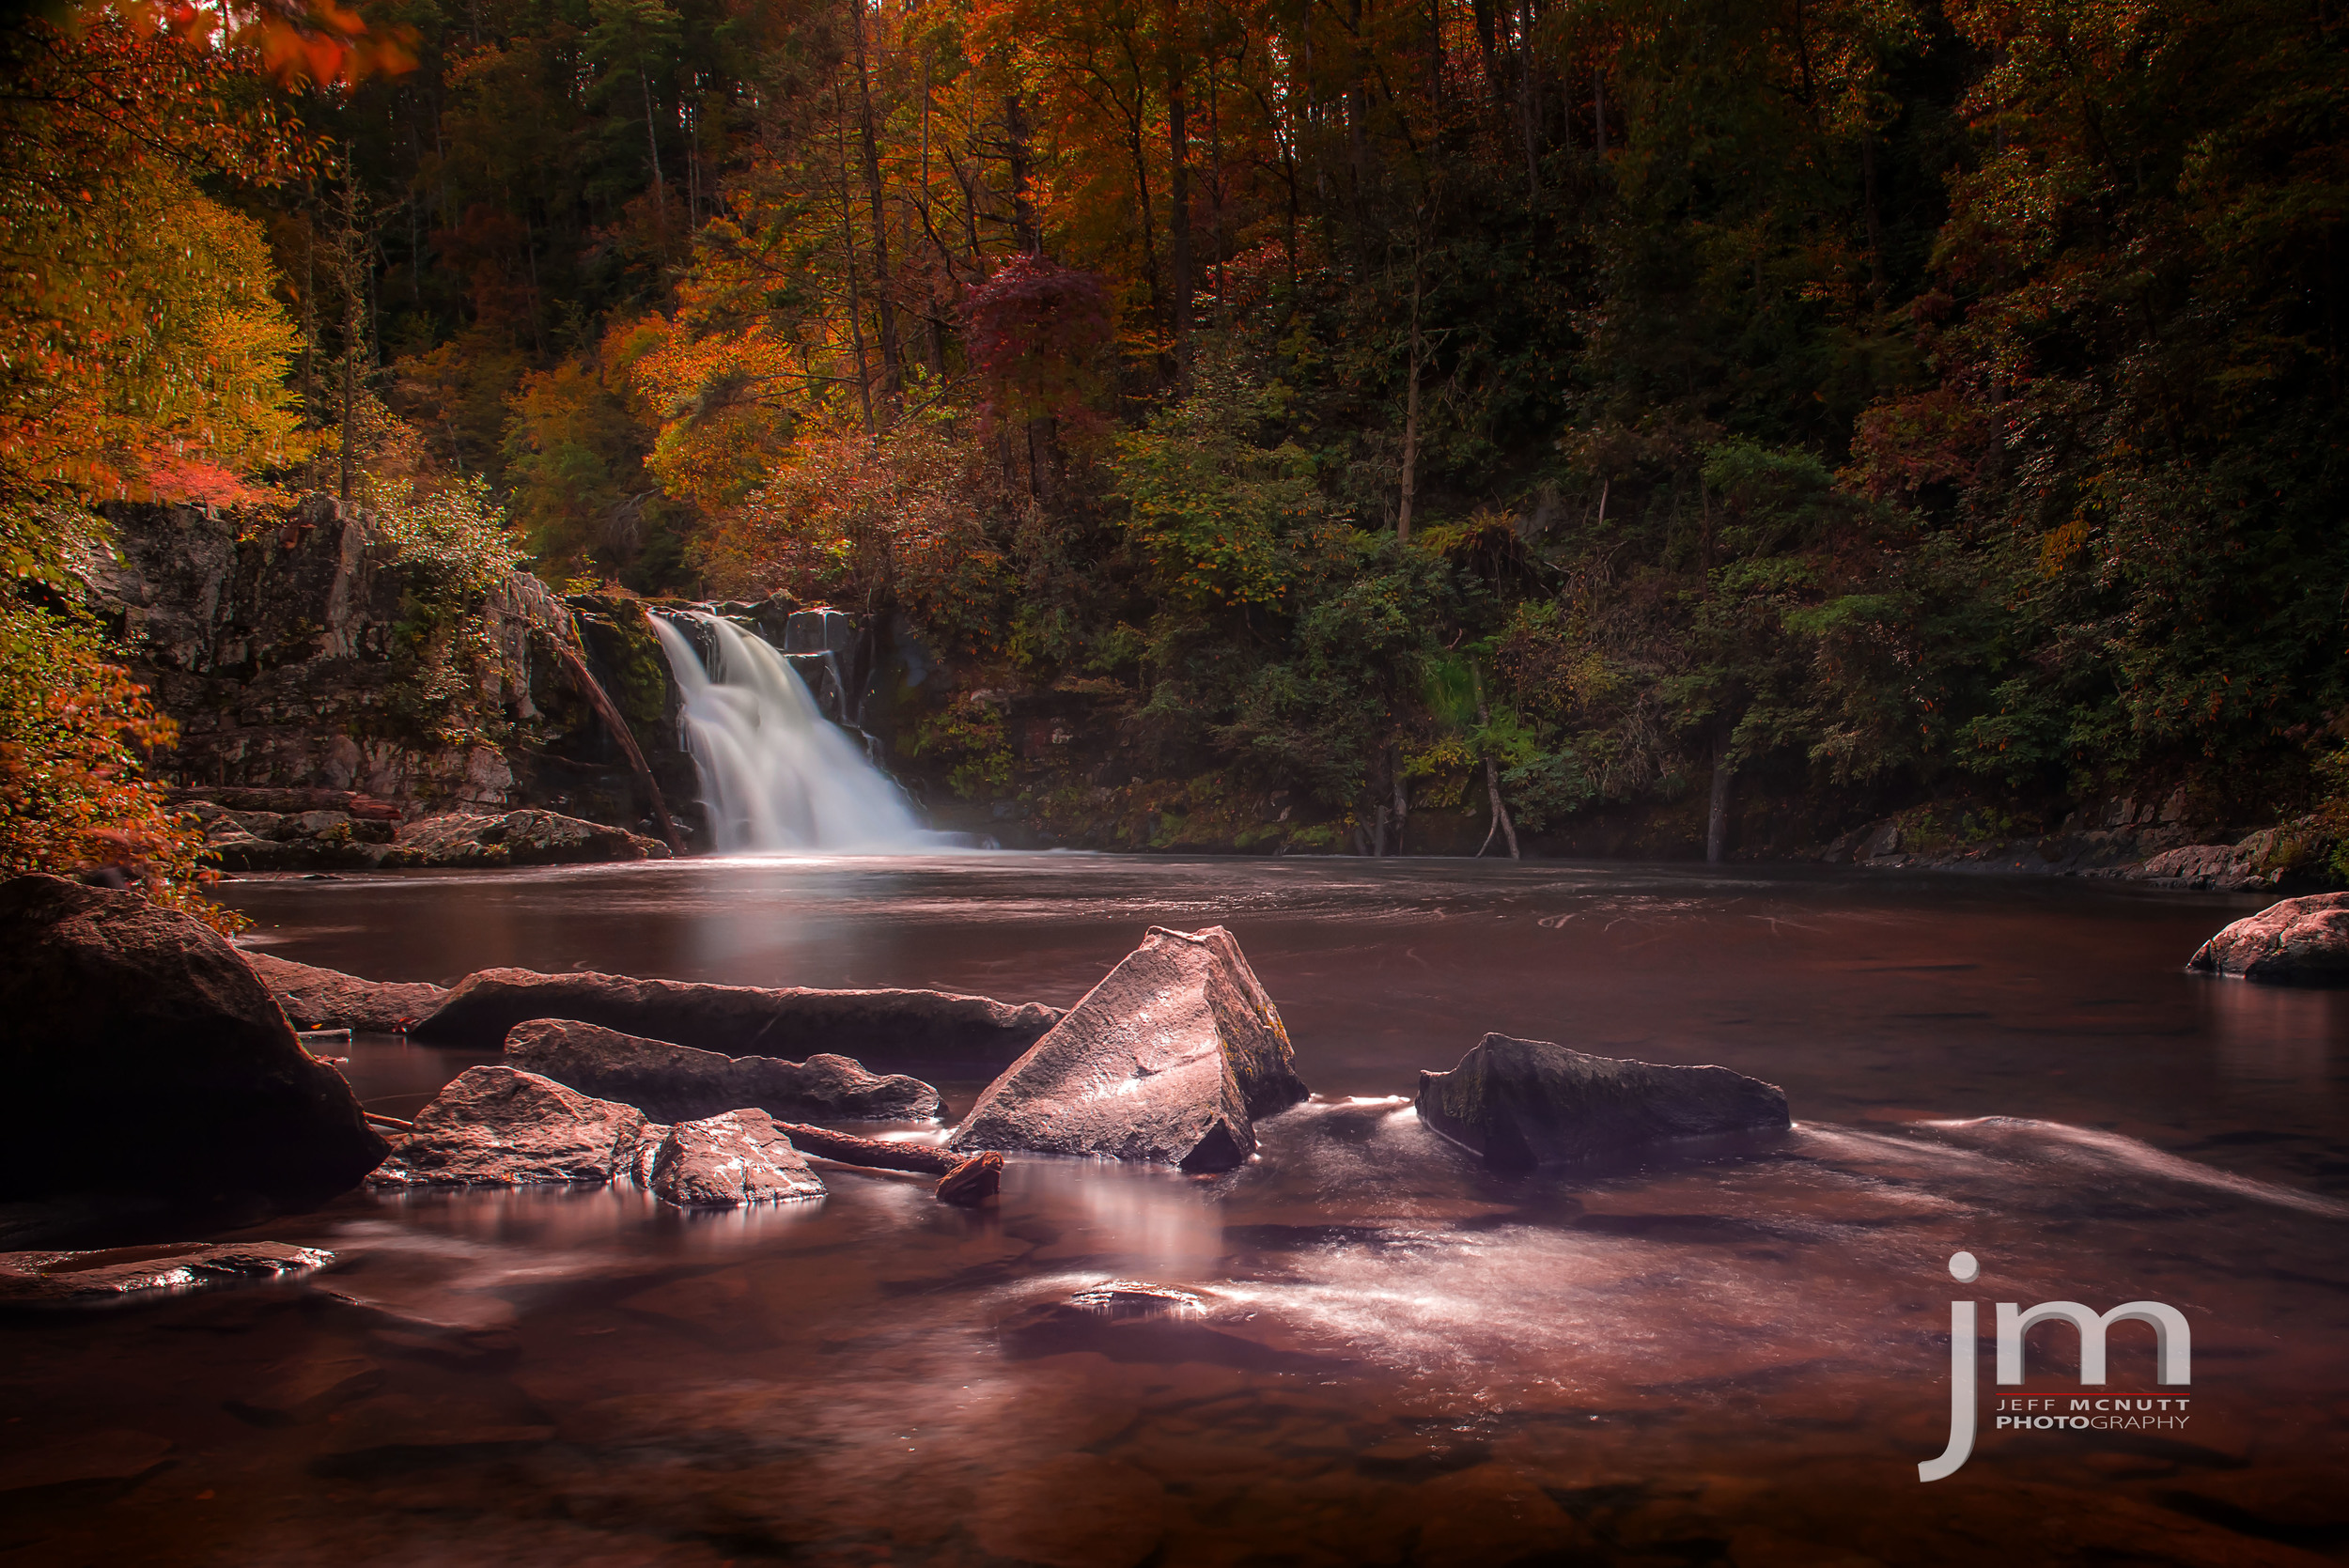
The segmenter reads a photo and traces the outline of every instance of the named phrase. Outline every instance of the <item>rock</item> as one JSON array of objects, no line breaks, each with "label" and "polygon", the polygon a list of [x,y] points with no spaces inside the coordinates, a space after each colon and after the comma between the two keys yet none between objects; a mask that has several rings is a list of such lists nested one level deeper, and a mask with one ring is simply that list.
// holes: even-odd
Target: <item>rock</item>
[{"label": "rock", "polygon": [[383,867],[451,867],[583,863],[669,859],[672,851],[661,840],[542,810],[527,808],[494,816],[454,814],[424,817],[402,827],[394,842],[374,862]]},{"label": "rock", "polygon": [[973,1207],[981,1205],[1000,1193],[1003,1158],[999,1152],[986,1151],[961,1160],[939,1181],[934,1190],[936,1198],[941,1202],[958,1206]]},{"label": "rock", "polygon": [[764,1111],[746,1109],[677,1125],[668,1131],[651,1163],[649,1187],[662,1200],[687,1207],[724,1207],[823,1197],[825,1185]]},{"label": "rock", "polygon": [[448,993],[444,987],[426,983],[371,982],[331,970],[298,963],[257,951],[242,950],[247,961],[274,996],[288,1019],[300,1030],[340,1028],[367,1032],[398,1032],[409,1023],[431,1012]]},{"label": "rock", "polygon": [[1529,1169],[1540,1164],[1599,1164],[1668,1141],[1713,1134],[1785,1129],[1791,1125],[1783,1091],[1719,1066],[1671,1066],[1585,1054],[1555,1044],[1487,1034],[1449,1072],[1422,1072],[1415,1107],[1422,1121],[1502,1169]]},{"label": "rock", "polygon": [[156,1195],[191,1205],[230,1194],[303,1204],[353,1187],[385,1152],[343,1078],[303,1052],[273,998],[241,953],[201,922],[130,893],[91,888],[43,875],[0,884],[0,1016],[9,1019],[0,1054],[12,1114],[8,1136],[0,1141],[0,1202],[99,1190]]},{"label": "rock", "polygon": [[535,1019],[514,1026],[505,1040],[507,1063],[601,1098],[630,1104],[663,1123],[689,1121],[748,1106],[782,1115],[811,1112],[855,1119],[925,1121],[938,1118],[942,1105],[935,1088],[908,1076],[875,1076],[851,1058],[825,1053],[812,1055],[802,1063],[764,1056],[737,1057],[637,1036],[570,1019]]},{"label": "rock", "polygon": [[333,1251],[272,1242],[222,1244],[193,1243],[90,1251],[44,1251],[0,1253],[0,1305],[89,1305],[156,1292],[178,1294],[210,1284],[312,1272],[334,1260]]},{"label": "rock", "polygon": [[602,1183],[632,1170],[635,1149],[648,1123],[642,1111],[631,1106],[595,1098],[535,1074],[501,1064],[469,1067],[416,1115],[413,1131],[400,1138],[386,1159],[367,1178],[371,1185],[515,1185],[539,1183]]},{"label": "rock", "polygon": [[2251,916],[2231,924],[2203,944],[2187,962],[2189,970],[2238,976],[2254,981],[2335,983],[2349,982],[2349,893],[2328,893],[2283,900]]},{"label": "rock", "polygon": [[779,989],[693,984],[595,973],[544,974],[514,968],[474,973],[408,1032],[417,1042],[495,1052],[516,1024],[540,1018],[567,1019],[714,1051],[799,1059],[832,1049],[857,1058],[998,1070],[1037,1041],[1061,1017],[1057,1010],[1032,1003],[1013,1006],[988,999],[932,991]]},{"label": "rock", "polygon": [[397,805],[357,791],[317,788],[191,786],[170,790],[167,797],[173,804],[191,805],[212,804],[235,813],[296,814],[309,812],[337,812],[358,819],[397,824],[406,815]]},{"label": "rock", "polygon": [[1056,1026],[989,1086],[947,1142],[955,1150],[1011,1149],[1174,1163],[1191,1171],[1223,1171],[1243,1162],[1256,1146],[1252,1120],[1303,1098],[1307,1091],[1293,1070],[1293,1051],[1277,1012],[1226,929],[1211,927],[1193,935],[1156,927]]}]

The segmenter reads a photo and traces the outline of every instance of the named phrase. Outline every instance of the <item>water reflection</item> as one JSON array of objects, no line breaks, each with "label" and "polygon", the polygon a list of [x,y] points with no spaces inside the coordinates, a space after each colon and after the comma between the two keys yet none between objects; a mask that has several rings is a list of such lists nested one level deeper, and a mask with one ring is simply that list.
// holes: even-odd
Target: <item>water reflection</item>
[{"label": "water reflection", "polygon": [[[267,1234],[335,1249],[342,1265],[306,1283],[190,1298],[106,1327],[46,1326],[0,1365],[0,1398],[45,1432],[151,1430],[181,1457],[99,1511],[51,1499],[23,1512],[56,1560],[186,1558],[187,1520],[224,1518],[218,1560],[943,1562],[1906,1561],[1962,1557],[2249,1563],[2339,1541],[2338,1475],[2349,1456],[2349,1249],[2338,1038],[2349,995],[2213,984],[2179,970],[2229,903],[2063,886],[1547,866],[1189,862],[971,855],[911,862],[703,862],[511,877],[232,885],[288,956],[397,978],[503,961],[751,983],[926,985],[1067,1003],[1155,924],[1231,924],[1286,1017],[1315,1098],[1262,1124],[1259,1157],[1214,1179],[1071,1160],[1014,1160],[997,1211],[946,1209],[921,1180],[827,1169],[824,1202],[696,1219],[624,1191],[359,1195]],[[1800,1126],[1778,1146],[1592,1175],[1498,1175],[1420,1124],[1403,1095],[1488,1030],[1750,1072],[1786,1086]],[[1912,1467],[1944,1440],[1951,1251],[1981,1257],[1983,1300],[2172,1301],[2193,1321],[2198,1414],[2177,1441],[1985,1439],[1963,1478],[1921,1489]],[[427,1094],[462,1062],[391,1042],[360,1041],[350,1070],[370,1102]],[[1071,1299],[1111,1279],[1179,1287],[1196,1305],[1104,1315]],[[223,1412],[299,1369],[310,1380],[255,1420]],[[2115,1335],[2115,1379],[2149,1372],[2149,1350]]]}]

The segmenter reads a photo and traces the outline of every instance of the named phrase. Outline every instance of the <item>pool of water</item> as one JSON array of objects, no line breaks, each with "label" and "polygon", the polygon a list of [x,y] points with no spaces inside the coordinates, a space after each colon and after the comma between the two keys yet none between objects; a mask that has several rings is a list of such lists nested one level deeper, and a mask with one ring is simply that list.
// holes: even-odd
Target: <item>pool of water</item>
[{"label": "pool of water", "polygon": [[[2349,1173],[2342,1094],[2349,993],[2258,987],[2184,974],[2193,946],[2258,901],[2046,881],[1607,866],[962,855],[918,861],[708,861],[491,876],[245,880],[223,890],[272,952],[378,978],[439,980],[501,963],[759,985],[925,986],[1069,1004],[1155,924],[1230,926],[1284,1015],[1313,1099],[1260,1125],[1261,1157],[1221,1177],[1015,1157],[998,1209],[947,1210],[914,1178],[828,1168],[822,1203],[708,1217],[661,1208],[634,1191],[359,1195],[244,1234],[332,1248],[338,1265],[312,1279],[0,1327],[0,1562],[62,1561],[1236,1563],[2174,1561],[2278,1563],[2349,1558]],[[1498,1176],[1417,1123],[1407,1096],[1489,1030],[1665,1063],[1719,1063],[1784,1086],[1798,1125],[1777,1147],[1590,1175]],[[2001,1431],[1985,1345],[1983,1436],[1956,1477],[1919,1483],[1948,1430],[1951,1300],[2012,1301],[2169,1302],[2191,1323],[2193,1381],[2181,1425],[2129,1431]],[[471,1058],[363,1038],[346,1070],[372,1108],[411,1111]],[[2031,1331],[2029,1394],[2079,1396],[2071,1331]],[[2109,1390],[2155,1395],[2151,1332],[2114,1327]],[[1071,1299],[1112,1280],[1166,1288],[1153,1311],[1099,1312]],[[1970,1288],[1944,1267],[1960,1248],[1983,1261]],[[942,1083],[957,1109],[982,1085]]]}]

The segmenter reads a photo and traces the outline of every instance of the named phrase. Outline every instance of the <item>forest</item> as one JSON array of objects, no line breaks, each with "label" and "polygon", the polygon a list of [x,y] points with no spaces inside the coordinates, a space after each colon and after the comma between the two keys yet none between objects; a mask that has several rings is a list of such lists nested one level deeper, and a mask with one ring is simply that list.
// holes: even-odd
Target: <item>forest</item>
[{"label": "forest", "polygon": [[1656,853],[1702,847],[1707,796],[1774,800],[1817,843],[1869,814],[1929,801],[1952,831],[2033,831],[2101,794],[2182,790],[2250,825],[2349,800],[2349,540],[2339,313],[2349,209],[2349,20],[2333,0],[399,0],[358,8],[88,5],[9,22],[0,178],[0,528],[14,585],[0,609],[0,838],[14,867],[132,846],[176,888],[201,869],[140,781],[139,760],[167,729],[61,587],[75,552],[103,548],[102,503],[172,499],[266,515],[309,491],[372,507],[464,573],[521,561],[566,593],[832,603],[900,628],[951,675],[895,744],[971,794],[1010,787],[1016,762],[991,691],[1087,692],[1148,759],[1147,787],[1209,815],[1241,793],[1286,792],[1281,847],[1408,849],[1414,814],[1451,810],[1517,847],[1610,814],[1654,815]]}]

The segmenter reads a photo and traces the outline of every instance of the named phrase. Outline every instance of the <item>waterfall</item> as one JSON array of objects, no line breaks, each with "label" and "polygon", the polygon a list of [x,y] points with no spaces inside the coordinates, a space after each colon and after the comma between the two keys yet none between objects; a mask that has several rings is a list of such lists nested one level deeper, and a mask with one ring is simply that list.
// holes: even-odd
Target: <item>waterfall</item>
[{"label": "waterfall", "polygon": [[938,846],[944,837],[923,831],[900,788],[869,761],[853,737],[826,719],[797,671],[770,644],[711,614],[692,614],[713,641],[715,653],[707,670],[688,637],[660,614],[650,619],[684,698],[683,725],[717,848],[728,852],[786,850],[897,851]]}]

